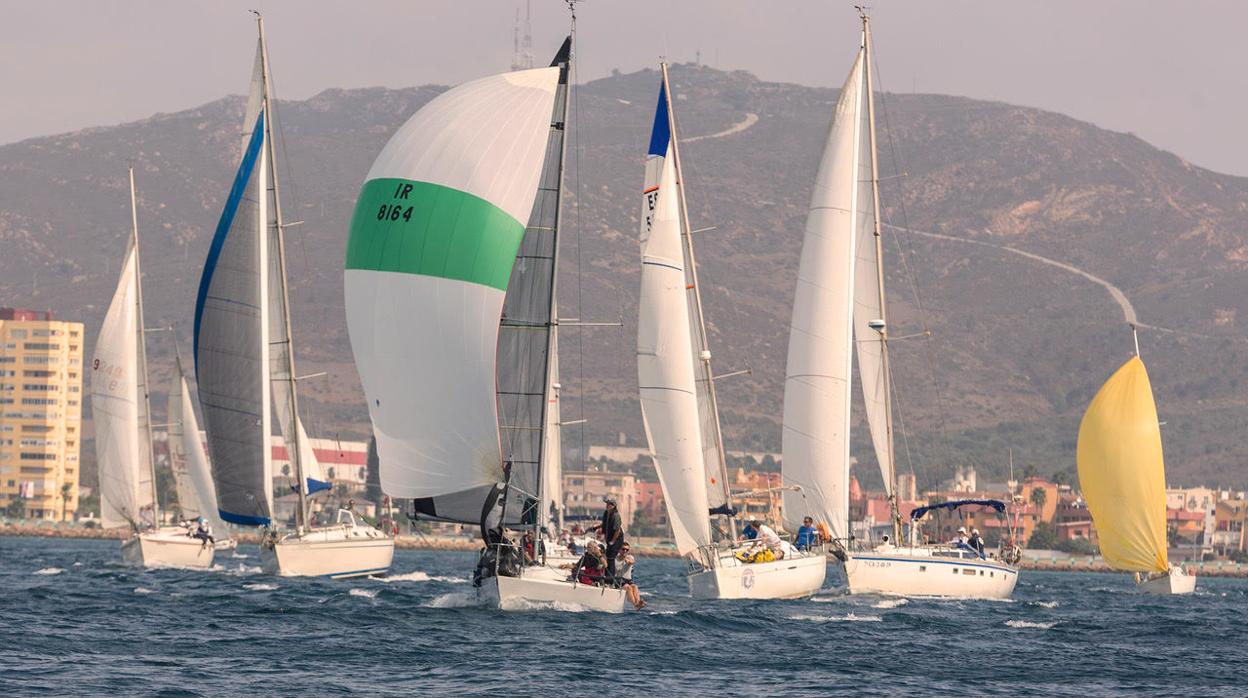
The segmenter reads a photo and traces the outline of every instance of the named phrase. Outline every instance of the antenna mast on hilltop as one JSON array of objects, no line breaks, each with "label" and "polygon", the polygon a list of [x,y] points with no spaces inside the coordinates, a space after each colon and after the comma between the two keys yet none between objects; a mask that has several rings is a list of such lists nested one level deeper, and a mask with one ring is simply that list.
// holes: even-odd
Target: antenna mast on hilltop
[{"label": "antenna mast on hilltop", "polygon": [[523,36],[521,32],[520,11],[516,9],[516,21],[513,36],[513,61],[511,66],[512,70],[522,70],[534,68],[531,26],[531,0],[526,0],[525,15],[523,27]]}]

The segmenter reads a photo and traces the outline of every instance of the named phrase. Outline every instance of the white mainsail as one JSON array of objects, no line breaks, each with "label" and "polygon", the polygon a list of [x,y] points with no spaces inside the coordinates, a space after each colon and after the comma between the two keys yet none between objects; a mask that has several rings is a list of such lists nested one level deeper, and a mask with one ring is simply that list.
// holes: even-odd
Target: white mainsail
[{"label": "white mainsail", "polygon": [[637,341],[638,375],[643,422],[650,450],[663,491],[674,539],[680,554],[687,555],[712,542],[708,514],[708,483],[697,393],[680,208],[675,163],[671,153],[666,90],[661,88],[646,166],[640,234],[642,268]]},{"label": "white mainsail", "polygon": [[860,52],[841,91],[816,178],[802,248],[791,325],[786,370],[782,441],[784,485],[801,488],[783,491],[786,527],[797,527],[806,515],[829,526],[834,538],[848,538],[849,447],[852,375],[853,304],[855,283],[855,249],[871,213],[863,210],[864,197],[870,197],[870,179],[862,176],[862,162],[869,157],[868,146],[864,50]]},{"label": "white mainsail", "polygon": [[270,223],[269,160],[265,142],[263,47],[258,45],[251,92],[244,118],[244,146],[240,164],[210,247],[197,296],[194,337],[194,358],[199,396],[222,519],[238,525],[269,526],[272,514],[271,409],[269,315],[269,233]]},{"label": "white mainsail", "polygon": [[218,513],[216,493],[211,470],[200,434],[200,430],[189,391],[180,356],[175,356],[175,365],[169,392],[168,426],[168,445],[183,514],[187,518],[203,516],[215,530],[218,539],[228,536],[228,531]]},{"label": "white mainsail", "polygon": [[559,69],[545,68],[501,74],[465,83],[434,98],[397,131],[374,162],[358,198],[347,249],[344,285],[349,332],[376,437],[383,491],[395,497],[416,498],[426,514],[450,520],[479,521],[487,494],[504,478],[497,412],[496,367],[500,320],[507,286],[534,202],[546,154]]},{"label": "white mainsail", "polygon": [[97,339],[92,364],[91,393],[101,500],[101,519],[105,529],[128,525],[138,528],[143,520],[140,513],[152,505],[150,481],[145,426],[140,419],[143,397],[140,391],[140,344],[142,335],[141,321],[138,317],[138,266],[136,241],[131,238],[121,270],[119,282]]}]

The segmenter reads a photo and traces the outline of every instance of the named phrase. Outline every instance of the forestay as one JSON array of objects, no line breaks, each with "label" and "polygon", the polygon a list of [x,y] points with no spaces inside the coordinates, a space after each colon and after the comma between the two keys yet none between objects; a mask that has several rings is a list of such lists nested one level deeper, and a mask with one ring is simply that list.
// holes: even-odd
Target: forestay
[{"label": "forestay", "polygon": [[868,216],[862,210],[865,189],[869,196],[870,180],[862,177],[866,123],[864,51],[860,52],[840,93],[815,182],[802,247],[790,331],[786,368],[782,439],[785,525],[795,529],[806,515],[828,524],[834,538],[848,538],[849,446],[854,292],[857,242]]},{"label": "forestay", "polygon": [[473,81],[444,92],[413,115],[389,141],[369,171],[357,202],[346,253],[345,294],[349,334],[376,436],[382,486],[390,496],[420,499],[427,515],[458,521],[479,522],[486,496],[503,478],[497,411],[496,368],[499,328],[505,292],[534,202],[546,154],[559,69],[547,68],[502,74]]},{"label": "forestay", "polygon": [[643,422],[651,454],[663,491],[674,539],[680,553],[687,555],[712,542],[708,514],[707,475],[697,393],[682,228],[675,164],[671,151],[666,90],[661,86],[646,166],[642,200],[640,235],[642,269],[637,342],[638,375]]},{"label": "forestay", "polygon": [[1167,545],[1164,462],[1160,429],[1150,381],[1145,366],[1138,357],[1134,357],[1115,372],[1094,397],[1081,422],[1077,441],[1077,463],[1080,485],[1098,534],[1100,551],[1107,562],[1116,569],[1140,572],[1166,572],[1169,568]]},{"label": "forestay", "polygon": [[264,149],[263,76],[261,56],[258,48],[251,94],[245,114],[242,158],[210,247],[197,296],[194,336],[194,358],[199,395],[221,515],[226,522],[243,525],[270,525],[272,508],[270,438],[270,414],[268,286],[269,226],[268,160]]}]

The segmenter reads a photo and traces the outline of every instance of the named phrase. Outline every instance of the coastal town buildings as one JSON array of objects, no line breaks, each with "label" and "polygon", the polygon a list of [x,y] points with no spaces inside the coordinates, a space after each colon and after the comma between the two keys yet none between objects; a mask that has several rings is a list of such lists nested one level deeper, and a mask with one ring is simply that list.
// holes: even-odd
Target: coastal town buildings
[{"label": "coastal town buildings", "polygon": [[79,501],[79,456],[81,436],[83,327],[81,323],[54,320],[51,313],[17,308],[0,308],[0,507],[8,513],[26,518],[49,520],[72,520],[77,513]]},{"label": "coastal town buildings", "polygon": [[603,512],[603,498],[609,496],[616,500],[618,509],[626,528],[634,521],[638,494],[636,487],[637,478],[633,473],[610,471],[599,465],[591,465],[581,471],[564,471],[562,481],[564,500],[564,520],[570,522],[599,520]]}]

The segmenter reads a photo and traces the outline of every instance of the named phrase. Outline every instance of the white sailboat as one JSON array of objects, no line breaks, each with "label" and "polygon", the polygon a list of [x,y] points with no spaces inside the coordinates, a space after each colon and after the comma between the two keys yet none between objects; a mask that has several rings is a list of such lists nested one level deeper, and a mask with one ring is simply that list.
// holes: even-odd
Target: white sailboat
[{"label": "white sailboat", "polygon": [[349,332],[376,437],[383,491],[393,497],[412,499],[413,517],[480,525],[486,545],[476,579],[479,599],[505,609],[534,603],[561,604],[618,612],[624,604],[624,591],[572,582],[566,571],[542,565],[524,566],[504,530],[536,530],[547,515],[554,490],[542,482],[552,477],[543,455],[549,453],[554,360],[555,278],[571,53],[570,36],[550,67],[500,74],[460,84],[427,103],[398,130],[375,160],[359,195],[347,250],[345,285]]},{"label": "white sailboat", "polygon": [[1135,355],[1108,379],[1091,402],[1081,422],[1077,444],[1077,464],[1080,484],[1096,529],[1102,556],[1115,569],[1134,572],[1138,589],[1151,594],[1186,594],[1195,591],[1196,577],[1168,560],[1165,476],[1161,432],[1148,373],[1139,355],[1137,340]]},{"label": "white sailboat", "polygon": [[[795,598],[813,595],[824,583],[827,565],[824,551],[800,551],[789,546],[778,561],[747,563],[738,558],[729,480],[724,454],[710,352],[697,277],[697,269],[684,194],[677,129],[671,99],[667,64],[662,62],[659,98],[647,156],[640,233],[642,271],[637,343],[638,375],[643,421],[652,458],[660,480],[676,547],[689,564],[688,581],[692,596],[704,599],[731,598],[736,599]],[[723,517],[727,530],[718,543],[712,538],[711,517]]]},{"label": "white sailboat", "polygon": [[[836,554],[843,562],[850,593],[1002,598],[1010,596],[1017,581],[1017,570],[1008,563],[954,546],[917,545],[917,521],[911,521],[909,541],[903,541],[898,510],[892,424],[888,336],[880,223],[869,18],[863,13],[862,44],[839,96],[815,184],[802,248],[787,357],[782,441],[785,519],[792,526],[808,515],[827,526],[841,548]],[[855,353],[873,445],[892,507],[893,540],[871,551],[851,550],[848,511],[850,451],[850,414],[853,361]]]},{"label": "white sailboat", "polygon": [[[284,230],[276,158],[268,58],[262,18],[258,17],[259,38],[251,91],[245,115],[242,159],[209,251],[197,298],[194,335],[196,375],[222,520],[238,526],[265,526],[268,532],[261,546],[262,567],[268,573],[286,576],[324,576],[340,578],[384,573],[392,563],[394,540],[346,510],[339,510],[335,525],[312,526],[308,502],[311,488],[324,485],[316,480],[320,472],[299,416],[284,250]],[[294,531],[280,536],[274,527],[271,446],[271,416],[275,412],[288,449],[298,498]]]},{"label": "white sailboat", "polygon": [[119,282],[99,334],[92,363],[91,388],[96,450],[101,494],[101,517],[104,528],[129,527],[130,533],[122,544],[123,559],[129,564],[148,567],[211,567],[215,548],[189,536],[183,527],[161,527],[152,448],[152,429],[145,344],[134,176],[132,168],[129,173],[132,221],[132,230]]}]

